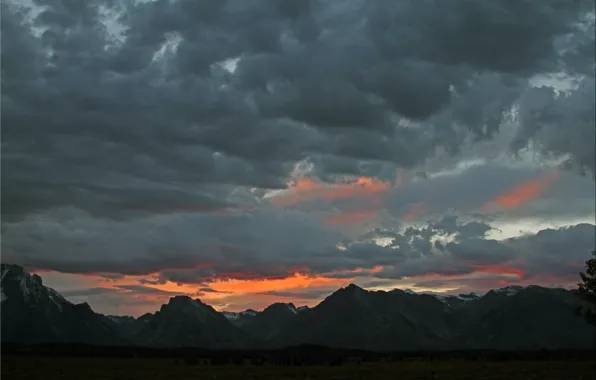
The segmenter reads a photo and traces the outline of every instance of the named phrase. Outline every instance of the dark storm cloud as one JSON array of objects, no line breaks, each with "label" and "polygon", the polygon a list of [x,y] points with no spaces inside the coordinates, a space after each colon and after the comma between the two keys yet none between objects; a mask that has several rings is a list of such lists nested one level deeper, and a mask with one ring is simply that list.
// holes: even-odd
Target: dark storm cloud
[{"label": "dark storm cloud", "polygon": [[[578,73],[583,60],[592,59],[585,51],[591,42],[589,19],[583,30],[576,25],[593,8],[592,1],[459,1],[456,6],[441,1],[178,1],[127,2],[122,6],[113,1],[35,1],[42,11],[32,20],[14,3],[2,3],[2,217],[21,220],[23,216],[58,207],[73,206],[97,216],[120,219],[187,210],[219,209],[229,204],[230,186],[282,188],[294,162],[308,157],[327,157],[319,171],[346,171],[357,161],[389,161],[410,168],[433,154],[439,145],[453,152],[470,129],[477,136],[490,137],[498,128],[504,113],[525,89],[528,77],[565,68]],[[565,133],[570,143],[555,146],[552,137],[544,140],[548,152],[572,154],[580,164],[592,157],[586,147],[594,136],[577,137],[584,130],[566,123],[572,115],[549,122],[548,130]],[[568,104],[573,101],[556,98],[550,113],[573,115],[573,122],[579,121]],[[395,127],[401,116],[422,121],[421,128]],[[563,52],[555,47],[564,38],[572,38],[577,49]],[[225,60],[239,58],[235,74],[227,71],[220,63]],[[117,24],[103,22],[105,9],[117,15]],[[343,166],[337,160],[344,157],[355,161]],[[523,134],[527,140],[539,133]]]},{"label": "dark storm cloud", "polygon": [[[386,197],[392,244],[384,248],[365,240],[356,242],[301,209],[276,209],[260,198],[264,189],[283,188],[297,161],[314,164],[313,173],[325,181],[335,181],[335,175],[354,174],[376,177],[396,183],[395,168],[420,168],[435,157],[441,166],[449,155],[460,161],[466,144],[479,147],[478,140],[498,139],[504,128],[514,139],[498,146],[516,152],[528,146],[554,156],[570,155],[569,166],[594,171],[594,130],[593,15],[593,1],[460,1],[455,5],[440,1],[243,1],[162,0],[141,2],[35,0],[38,15],[27,14],[18,2],[2,2],[2,261],[71,273],[151,275],[145,286],[170,281],[202,285],[215,278],[278,278],[298,271],[347,277],[397,278],[432,272],[444,274],[470,273],[475,265],[501,264],[524,256],[529,264],[539,259],[534,249],[544,238],[500,242],[485,239],[491,223],[446,217],[403,232],[394,231],[410,204],[425,202],[425,211],[433,217],[454,208],[464,214],[535,174],[532,170],[507,170],[497,164],[471,169],[461,175],[438,177],[426,174]],[[527,87],[534,75],[562,71],[569,75],[583,74],[577,89],[560,96],[544,88]],[[593,201],[593,188],[570,175],[562,188],[579,192],[577,199]],[[555,211],[544,211],[541,215],[580,215],[586,203],[568,201]],[[569,256],[552,254],[538,268],[557,274]],[[496,153],[480,147],[473,154],[491,159]],[[519,209],[521,215],[540,214],[540,209]],[[144,286],[128,292],[153,292]],[[583,240],[569,240],[569,250]],[[112,294],[115,303],[122,301],[122,294]],[[593,230],[583,228],[579,234],[586,236]],[[236,66],[233,73],[228,70],[232,59]],[[382,273],[370,270],[383,265]],[[517,102],[517,112],[508,112]],[[437,236],[453,241],[436,241]]]},{"label": "dark storm cloud", "polygon": [[79,297],[96,296],[109,294],[118,293],[119,289],[99,287],[95,288],[86,288],[71,290],[62,290],[60,293],[65,297]]},{"label": "dark storm cloud", "polygon": [[[394,279],[431,273],[446,275],[462,275],[490,266],[508,266],[533,274],[568,274],[593,247],[595,227],[588,223],[568,228],[544,230],[537,234],[501,241],[485,237],[494,228],[489,221],[471,220],[469,216],[447,215],[419,226],[411,226],[402,230],[374,230],[354,239],[347,239],[343,234],[320,225],[313,217],[296,210],[263,208],[250,214],[216,218],[202,214],[175,214],[127,222],[96,219],[79,212],[45,215],[22,223],[5,225],[3,236],[3,261],[27,265],[32,268],[54,270],[59,272],[76,273],[153,275],[141,284],[162,284],[166,281],[195,284],[202,288],[210,281],[221,279],[244,279],[281,278],[297,272],[342,278],[371,277]],[[389,239],[387,247],[374,244],[375,237]]]},{"label": "dark storm cloud", "polygon": [[[529,141],[535,141],[544,152],[557,155],[570,154],[569,164],[579,170],[594,175],[596,158],[595,139],[595,106],[596,102],[595,91],[596,84],[592,73],[592,77],[586,77],[577,84],[577,89],[565,95],[556,95],[552,89],[545,87],[535,88],[529,91],[522,97],[520,111],[521,129],[517,138],[514,142],[514,148],[527,145]],[[569,128],[560,128],[566,124]]]},{"label": "dark storm cloud", "polygon": [[62,290],[60,293],[65,297],[88,297],[112,295],[120,295],[124,293],[138,295],[156,295],[167,296],[180,295],[184,293],[167,291],[140,285],[119,285],[112,288],[99,287],[70,290]]},{"label": "dark storm cloud", "polygon": [[594,76],[596,64],[594,60],[596,52],[596,47],[594,43],[594,36],[596,35],[594,9],[596,3],[592,0],[581,3],[581,5],[586,11],[574,28],[579,32],[570,34],[557,42],[563,52],[563,61],[565,66],[565,70],[571,73],[576,73],[588,76]]},{"label": "dark storm cloud", "polygon": [[516,250],[496,240],[490,239],[466,239],[461,242],[455,243],[448,243],[444,248],[452,255],[455,260],[461,260],[475,262],[485,264],[502,263],[515,258],[518,253]]},{"label": "dark storm cloud", "polygon": [[179,282],[189,282],[193,279],[203,279],[218,275],[233,274],[237,276],[277,276],[287,274],[288,268],[301,266],[310,258],[325,253],[327,262],[331,265],[332,257],[328,254],[343,237],[339,232],[322,228],[318,222],[308,215],[294,210],[261,209],[251,214],[223,217],[201,214],[177,214],[126,222],[92,218],[87,214],[74,211],[48,215],[40,215],[21,223],[6,225],[3,235],[3,261],[70,273],[119,273],[133,275],[174,272],[168,279]]},{"label": "dark storm cloud", "polygon": [[144,294],[155,295],[169,295],[184,294],[184,293],[168,291],[163,290],[149,287],[141,285],[118,285],[117,288],[127,292],[129,292],[140,295]]},{"label": "dark storm cloud", "polygon": [[374,280],[370,280],[362,282],[360,282],[357,284],[363,288],[388,287],[389,286],[395,285],[395,281],[393,280],[382,280],[376,279]]},{"label": "dark storm cloud", "polygon": [[510,244],[515,246],[524,253],[523,258],[528,262],[522,263],[529,275],[537,275],[543,273],[551,273],[559,275],[576,275],[583,267],[591,251],[596,248],[596,226],[585,223],[570,227],[557,229],[544,229],[534,235],[530,235],[510,240]]},{"label": "dark storm cloud", "polygon": [[447,215],[437,220],[430,221],[427,227],[423,228],[408,227],[403,235],[412,237],[421,236],[428,239],[434,236],[451,236],[458,240],[485,238],[486,233],[493,229],[491,226],[483,222],[476,221],[466,222],[460,222],[457,216],[453,215]]},{"label": "dark storm cloud", "polygon": [[[431,274],[449,276],[457,276],[469,274],[479,270],[488,273],[507,273],[529,278],[546,275],[552,277],[567,276],[578,271],[578,267],[594,247],[596,239],[596,226],[589,224],[582,224],[556,229],[546,229],[534,234],[500,241],[484,238],[484,232],[491,228],[488,224],[477,222],[458,222],[455,218],[447,217],[420,229],[409,228],[404,234],[393,233],[393,241],[385,247],[360,242],[350,244],[343,250],[330,251],[327,255],[305,257],[300,261],[307,267],[301,271],[310,274],[323,274],[328,277],[339,278],[363,278],[400,279],[404,277],[421,276]],[[266,271],[267,266],[253,266],[250,262],[236,263],[244,268],[246,279],[251,279],[251,273],[254,278],[278,275],[288,274],[292,264],[289,258],[280,255],[275,258],[277,266],[275,272]],[[162,278],[174,281],[193,283],[208,280],[205,276],[210,271],[170,271],[159,273]],[[449,237],[455,240],[444,245],[441,249],[434,247],[432,241],[438,237]],[[371,268],[382,265],[380,270],[361,268]],[[384,238],[392,234],[384,232]],[[382,284],[366,286],[383,286]],[[478,232],[472,234],[471,229]],[[228,270],[236,268],[228,266]],[[573,252],[568,254],[562,252]]]}]

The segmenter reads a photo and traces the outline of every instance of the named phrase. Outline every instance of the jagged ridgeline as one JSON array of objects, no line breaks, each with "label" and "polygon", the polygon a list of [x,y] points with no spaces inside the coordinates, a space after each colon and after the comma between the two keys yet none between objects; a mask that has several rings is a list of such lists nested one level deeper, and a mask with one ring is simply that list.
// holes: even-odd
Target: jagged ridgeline
[{"label": "jagged ridgeline", "polygon": [[39,276],[31,275],[18,266],[1,264],[1,316],[2,342],[33,344],[38,343],[79,343],[101,345],[134,345],[154,347],[197,347],[213,349],[247,349],[276,348],[306,344],[369,350],[442,350],[498,349],[503,350],[574,349],[595,348],[594,329],[574,312],[582,302],[572,291],[535,286],[523,287],[512,286],[479,295],[439,296],[400,290],[388,291],[367,291],[354,285],[339,289],[313,308],[297,307],[292,304],[274,303],[262,311],[248,310],[239,313],[219,312],[199,300],[183,296],[174,297],[157,312],[136,318],[124,316],[107,316],[94,312],[87,303],[73,304],[52,289],[45,286]]}]

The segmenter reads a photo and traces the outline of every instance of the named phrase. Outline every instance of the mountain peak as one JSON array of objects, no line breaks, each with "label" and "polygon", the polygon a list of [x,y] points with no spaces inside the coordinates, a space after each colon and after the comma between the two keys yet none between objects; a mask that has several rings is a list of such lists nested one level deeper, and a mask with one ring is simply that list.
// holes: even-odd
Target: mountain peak
[{"label": "mountain peak", "polygon": [[497,290],[496,289],[496,293],[500,293],[504,294],[508,296],[512,296],[523,290],[524,288],[523,286],[515,285],[510,285]]},{"label": "mountain peak", "polygon": [[24,268],[17,265],[9,264],[1,264],[1,274],[0,285],[2,289],[2,301],[4,301],[11,297],[21,297],[27,301],[43,298],[43,294],[45,294],[43,282],[40,276],[36,274],[31,275],[24,270]]},{"label": "mountain peak", "polygon": [[360,287],[352,283],[337,290],[327,297],[321,304],[325,303],[327,301],[336,302],[351,303],[355,300],[361,301],[365,297],[368,292]]},{"label": "mountain peak", "polygon": [[481,297],[477,293],[471,292],[471,293],[464,294],[466,293],[459,294],[455,297],[466,300],[471,300],[479,298]]},{"label": "mountain peak", "polygon": [[364,289],[353,283],[351,283],[344,289],[351,291],[365,291]]},{"label": "mountain peak", "polygon": [[43,285],[43,283],[42,279],[39,275],[35,274],[34,273],[31,277],[32,281],[37,284],[41,286]]},{"label": "mountain peak", "polygon": [[172,297],[169,299],[169,303],[184,302],[188,302],[193,301],[191,297],[187,295],[178,295],[173,297]]},{"label": "mountain peak", "polygon": [[8,341],[32,343],[75,341],[96,344],[112,344],[120,342],[121,338],[104,317],[94,312],[88,303],[74,304],[68,301],[54,289],[44,286],[41,277],[35,274],[29,274],[21,266],[2,264],[1,269],[2,329],[2,339]]},{"label": "mountain peak", "polygon": [[[22,342],[27,344],[70,341],[92,344],[127,344],[171,347],[238,348],[284,345],[313,344],[353,347],[376,350],[441,349],[448,347],[467,349],[516,347],[529,348],[594,347],[590,326],[572,313],[562,310],[582,301],[566,289],[555,289],[536,286],[510,286],[488,292],[488,297],[475,294],[413,294],[399,289],[389,292],[370,292],[354,284],[339,289],[314,308],[298,307],[291,303],[277,303],[258,313],[252,310],[236,313],[219,313],[209,305],[185,295],[173,297],[159,311],[136,318],[109,316],[95,313],[87,303],[74,305],[54,290],[43,285],[40,276],[28,273],[18,266],[2,265],[2,341]],[[439,299],[443,304],[433,301],[431,297]],[[508,295],[524,293],[522,297]]]},{"label": "mountain peak", "polygon": [[178,296],[171,297],[169,300],[168,305],[205,305],[199,300],[201,299],[194,299],[187,295],[176,295]]},{"label": "mountain peak", "polygon": [[208,315],[218,314],[218,312],[209,305],[204,303],[199,299],[194,299],[186,295],[178,295],[170,298],[168,303],[162,305],[159,312],[165,315],[188,314],[188,315],[201,316],[200,318],[203,318]]},{"label": "mountain peak", "polygon": [[25,273],[24,268],[18,265],[12,264],[7,264],[4,263],[0,264],[0,269],[3,274],[7,271],[9,271],[17,273]]},{"label": "mountain peak", "polygon": [[263,313],[282,312],[288,312],[288,311],[296,315],[297,311],[297,310],[294,304],[292,303],[286,303],[278,302],[270,305],[263,310]]}]

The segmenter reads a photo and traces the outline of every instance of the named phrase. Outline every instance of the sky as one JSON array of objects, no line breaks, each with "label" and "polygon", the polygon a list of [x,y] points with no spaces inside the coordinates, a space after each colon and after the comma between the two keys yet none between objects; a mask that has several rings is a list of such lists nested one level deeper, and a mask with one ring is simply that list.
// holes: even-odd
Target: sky
[{"label": "sky", "polygon": [[595,244],[595,123],[594,0],[563,1],[553,0],[418,1],[244,0],[100,0],[2,1],[1,134],[2,182],[2,262],[22,265],[73,302],[87,302],[100,313],[136,316],[156,310],[173,295],[189,295],[222,310],[261,309],[275,301],[314,306],[337,288],[353,283],[367,289],[403,289],[450,294],[481,292],[510,285],[537,285],[573,288]]}]

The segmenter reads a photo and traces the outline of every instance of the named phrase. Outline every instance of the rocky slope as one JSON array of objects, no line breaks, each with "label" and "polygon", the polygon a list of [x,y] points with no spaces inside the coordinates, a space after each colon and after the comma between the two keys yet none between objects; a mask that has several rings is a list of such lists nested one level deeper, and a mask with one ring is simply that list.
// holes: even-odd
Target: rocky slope
[{"label": "rocky slope", "polygon": [[114,323],[108,318],[100,314],[95,313],[87,303],[79,304],[74,304],[66,300],[56,291],[43,285],[42,279],[36,275],[29,275],[19,266],[1,264],[1,334],[2,341],[29,343],[60,342],[76,342],[108,345],[123,344],[127,341],[119,334]]}]

